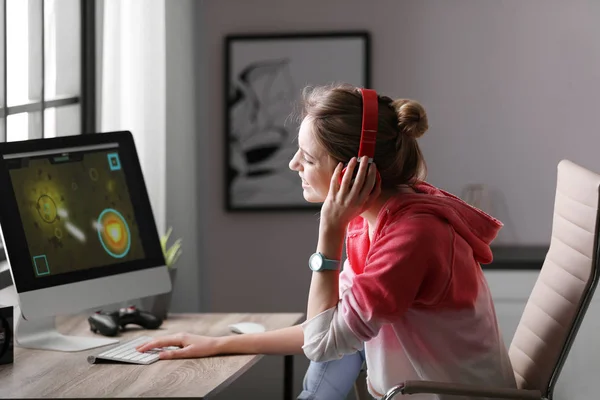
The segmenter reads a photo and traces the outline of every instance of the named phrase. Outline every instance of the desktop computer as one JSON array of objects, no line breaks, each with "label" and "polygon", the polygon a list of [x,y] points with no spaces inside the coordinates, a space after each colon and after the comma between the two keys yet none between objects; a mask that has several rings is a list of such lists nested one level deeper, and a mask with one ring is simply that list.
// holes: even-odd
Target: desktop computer
[{"label": "desktop computer", "polygon": [[18,305],[14,336],[16,345],[24,347],[64,351],[76,351],[93,348],[117,342],[114,338],[64,336],[56,330],[55,317],[101,308],[105,305],[170,292],[171,285],[133,137],[130,132],[122,131],[16,142],[0,143],[0,231]]}]

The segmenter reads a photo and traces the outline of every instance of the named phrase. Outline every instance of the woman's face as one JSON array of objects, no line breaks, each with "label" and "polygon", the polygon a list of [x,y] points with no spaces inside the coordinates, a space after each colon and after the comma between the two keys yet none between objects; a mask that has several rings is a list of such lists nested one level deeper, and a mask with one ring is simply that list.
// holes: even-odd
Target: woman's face
[{"label": "woman's face", "polygon": [[303,195],[306,201],[313,203],[320,203],[324,201],[328,193],[331,180],[336,164],[332,158],[326,153],[325,149],[316,142],[310,117],[305,117],[302,122],[299,130],[298,139],[299,148],[290,162],[289,167],[292,171],[297,171],[302,181]]}]

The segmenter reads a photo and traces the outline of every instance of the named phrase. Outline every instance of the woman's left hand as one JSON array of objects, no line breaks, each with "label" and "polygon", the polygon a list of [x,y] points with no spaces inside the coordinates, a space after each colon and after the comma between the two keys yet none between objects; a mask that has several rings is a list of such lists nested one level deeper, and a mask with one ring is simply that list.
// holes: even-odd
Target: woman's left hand
[{"label": "woman's left hand", "polygon": [[[355,158],[351,159],[340,183],[340,176],[344,167],[342,163],[338,164],[331,179],[330,188],[321,210],[321,223],[331,227],[340,228],[344,230],[350,221],[371,207],[382,191],[380,181],[377,177],[377,170],[375,164],[368,164],[368,157],[364,156],[360,162]],[[358,172],[353,183],[352,181],[353,173],[358,164]]]}]

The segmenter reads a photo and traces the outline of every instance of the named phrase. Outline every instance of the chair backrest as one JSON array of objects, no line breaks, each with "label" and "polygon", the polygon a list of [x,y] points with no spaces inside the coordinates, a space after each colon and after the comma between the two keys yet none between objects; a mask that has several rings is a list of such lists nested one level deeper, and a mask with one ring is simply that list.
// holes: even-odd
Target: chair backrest
[{"label": "chair backrest", "polygon": [[600,182],[600,175],[587,170],[567,160],[559,162],[550,246],[538,278],[530,296],[510,346],[509,353],[518,387],[524,389],[539,389],[546,398],[551,398],[554,387],[587,309],[598,281],[599,274],[598,233],[600,224],[598,217]]}]

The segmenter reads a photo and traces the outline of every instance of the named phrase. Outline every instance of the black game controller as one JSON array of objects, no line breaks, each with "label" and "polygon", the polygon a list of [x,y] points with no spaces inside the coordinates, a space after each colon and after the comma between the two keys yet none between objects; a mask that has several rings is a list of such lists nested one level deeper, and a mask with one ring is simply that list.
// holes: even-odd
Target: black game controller
[{"label": "black game controller", "polygon": [[146,329],[156,329],[162,324],[163,320],[150,313],[139,310],[135,306],[130,306],[113,312],[107,313],[99,311],[89,317],[88,321],[90,325],[90,329],[95,333],[99,333],[105,336],[116,336],[119,330],[124,331],[127,325],[134,324]]},{"label": "black game controller", "polygon": [[113,315],[104,313],[99,311],[89,317],[88,321],[90,325],[90,330],[95,333],[99,333],[105,336],[114,336],[118,334],[119,328],[118,324]]},{"label": "black game controller", "polygon": [[142,311],[133,306],[122,308],[118,311],[114,312],[118,324],[121,328],[121,330],[125,330],[127,325],[131,324],[138,325],[143,328],[148,329],[157,329],[163,323],[162,319],[148,312]]}]

